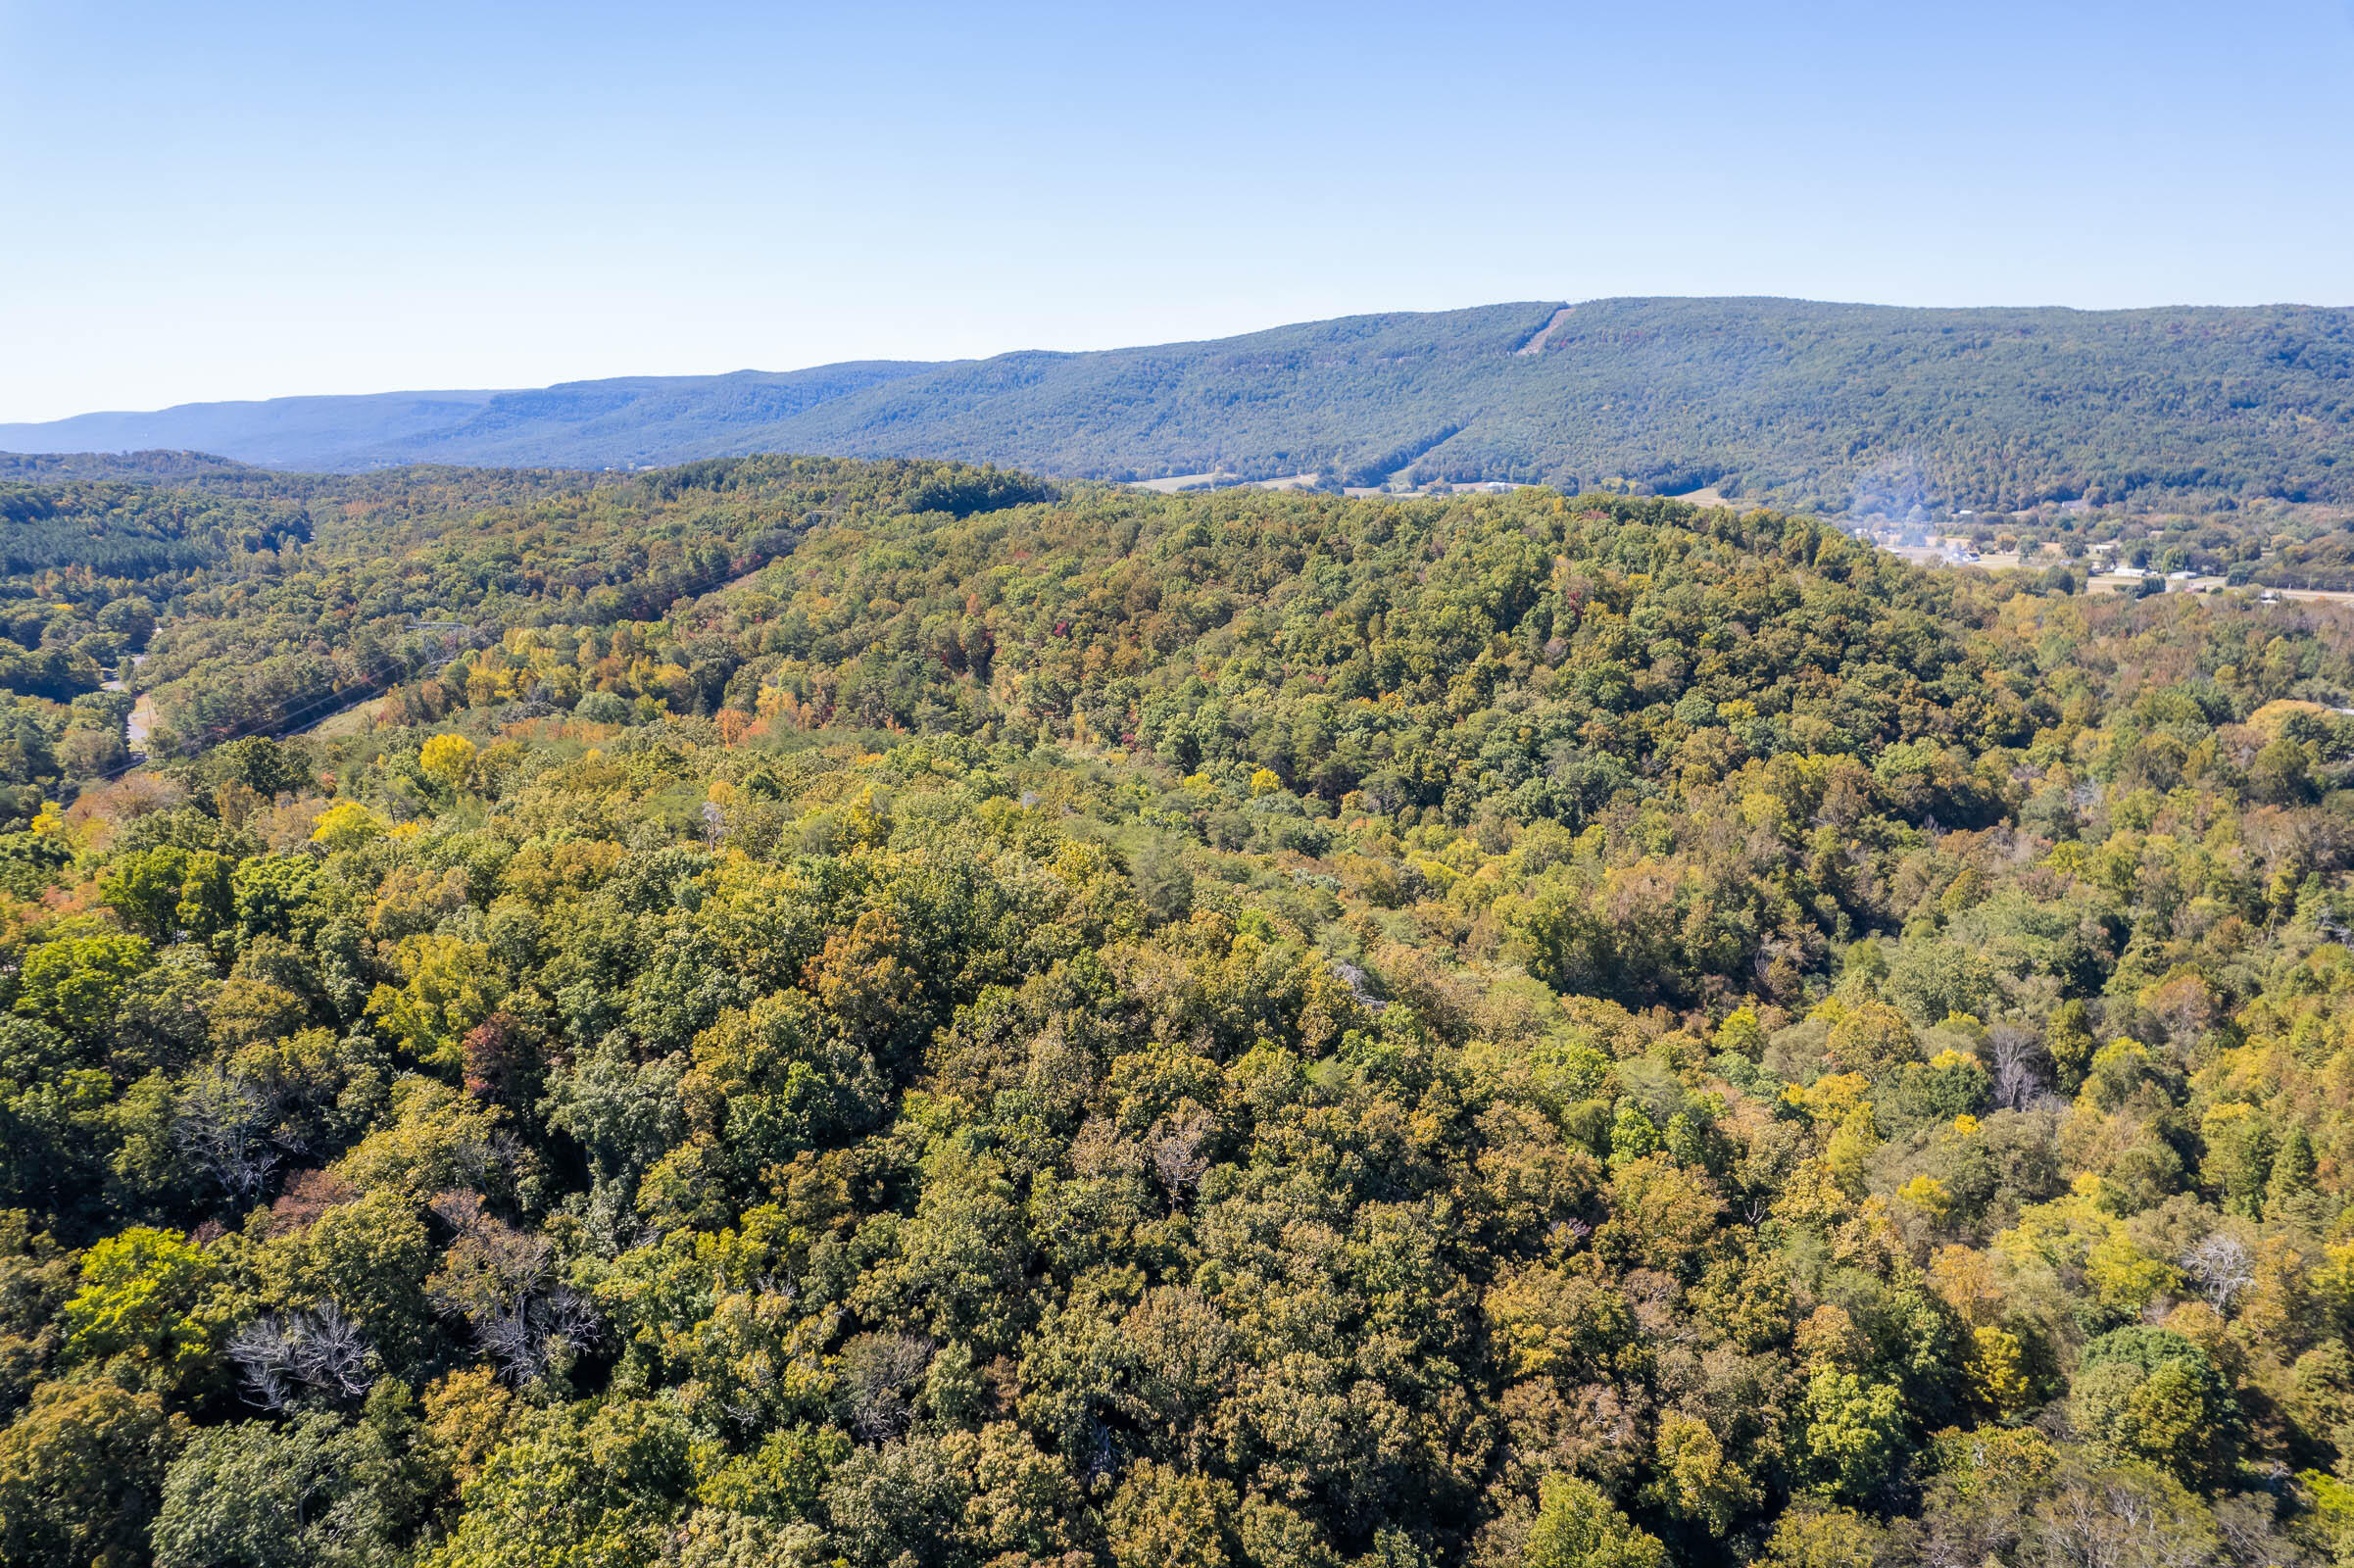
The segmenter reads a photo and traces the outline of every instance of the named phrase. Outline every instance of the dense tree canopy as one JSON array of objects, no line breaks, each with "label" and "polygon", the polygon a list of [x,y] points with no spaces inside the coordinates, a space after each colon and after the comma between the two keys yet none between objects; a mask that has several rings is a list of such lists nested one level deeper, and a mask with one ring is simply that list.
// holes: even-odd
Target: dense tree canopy
[{"label": "dense tree canopy", "polygon": [[[163,594],[142,677],[161,717],[147,767],[26,781],[0,918],[0,1563],[1136,1567],[1650,1568],[1669,1563],[2333,1563],[2354,1548],[2354,631],[2341,612],[2231,599],[2096,600],[1901,564],[1807,518],[1546,491],[1409,503],[1043,489],[988,470],[761,460],[603,481],[392,475],[292,535]],[[283,737],[237,671],[315,645],[324,673],[300,700],[366,701],[321,732]],[[448,621],[466,633],[403,662],[388,628]]]}]

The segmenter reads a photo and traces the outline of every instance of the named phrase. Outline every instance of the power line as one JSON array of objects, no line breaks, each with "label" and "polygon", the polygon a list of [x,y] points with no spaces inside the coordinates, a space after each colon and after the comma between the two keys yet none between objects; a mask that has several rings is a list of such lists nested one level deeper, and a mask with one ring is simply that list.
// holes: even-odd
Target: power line
[{"label": "power line", "polygon": [[[366,696],[352,697],[353,686],[327,693],[270,720],[243,726],[205,743],[208,750],[257,736],[296,734],[313,723],[396,688],[405,674],[403,667],[385,658],[367,673],[375,678]],[[732,565],[690,578],[680,585],[662,610],[665,616],[677,606],[785,560],[814,528],[806,526],[794,535],[789,547],[741,571]],[[81,788],[114,781],[152,763],[153,758],[143,754],[132,760],[85,780]],[[469,632],[481,629],[477,622],[413,620],[407,631],[436,630]],[[434,666],[433,673],[438,673],[468,650],[459,650]]]},{"label": "power line", "polygon": [[[239,727],[207,743],[212,748],[260,735],[299,733],[314,716],[320,719],[370,699],[368,695],[354,697],[349,694],[361,687],[344,687],[306,702],[273,720]],[[370,695],[379,695],[397,685],[406,668],[386,659],[367,672],[375,680],[367,687]],[[91,783],[111,782],[149,764],[154,760],[143,753],[134,760],[90,779]],[[435,674],[461,656],[454,652],[432,667]]]}]

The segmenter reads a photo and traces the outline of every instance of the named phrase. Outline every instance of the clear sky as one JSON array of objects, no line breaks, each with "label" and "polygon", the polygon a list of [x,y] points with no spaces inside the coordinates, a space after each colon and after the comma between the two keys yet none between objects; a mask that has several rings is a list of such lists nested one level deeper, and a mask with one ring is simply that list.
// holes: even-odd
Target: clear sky
[{"label": "clear sky", "polygon": [[0,420],[292,393],[472,386],[1178,340],[1355,312],[1618,294],[1764,293],[1914,304],[2354,303],[2354,0],[1977,3],[1251,4],[928,6],[900,4],[290,3],[0,0]]}]

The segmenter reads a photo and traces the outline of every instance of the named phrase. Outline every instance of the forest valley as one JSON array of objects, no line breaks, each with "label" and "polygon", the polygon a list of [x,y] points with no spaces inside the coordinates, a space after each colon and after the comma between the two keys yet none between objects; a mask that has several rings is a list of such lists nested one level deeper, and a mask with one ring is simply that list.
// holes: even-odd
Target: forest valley
[{"label": "forest valley", "polygon": [[1168,497],[945,465],[753,458],[627,476],[417,469],[321,479],[225,467],[10,482],[0,593],[0,1562],[30,1565],[808,1568],[1647,1568],[1675,1564],[2332,1564],[2354,1554],[2354,612],[2242,596],[2075,597],[2033,574],[1916,569],[1807,517],[1545,490],[1404,502],[1242,491]]}]

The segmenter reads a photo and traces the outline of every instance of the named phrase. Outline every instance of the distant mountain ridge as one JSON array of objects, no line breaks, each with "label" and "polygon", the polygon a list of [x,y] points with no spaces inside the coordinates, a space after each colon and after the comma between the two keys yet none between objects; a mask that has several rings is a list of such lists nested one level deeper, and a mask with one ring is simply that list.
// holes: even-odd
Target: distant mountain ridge
[{"label": "distant mountain ridge", "polygon": [[1932,310],[1767,299],[1607,299],[1345,318],[1215,340],[1082,353],[1026,351],[967,362],[855,362],[795,371],[591,380],[529,390],[418,392],[208,405],[0,426],[0,448],[50,453],[184,448],[275,467],[345,471],[414,464],[624,468],[765,451],[955,458],[1064,476],[1135,479],[1224,470],[1253,479],[1312,472],[1345,482],[1493,479],[1682,491],[1711,484],[1723,494],[1811,509],[1903,512],[1914,505],[2002,507],[2085,497],[2231,507],[2263,498],[2354,504],[2354,310],[2293,306],[2097,312],[2009,308]]},{"label": "distant mountain ridge", "polygon": [[97,413],[41,424],[0,424],[0,447],[64,451],[193,450],[268,466],[335,472],[431,463],[493,466],[611,467],[655,465],[721,454],[711,444],[722,431],[764,428],[834,398],[940,368],[931,362],[854,362],[786,372],[741,371],[711,376],[621,377],[516,390],[468,390],[281,398],[257,402],[191,404],[152,413]]}]

